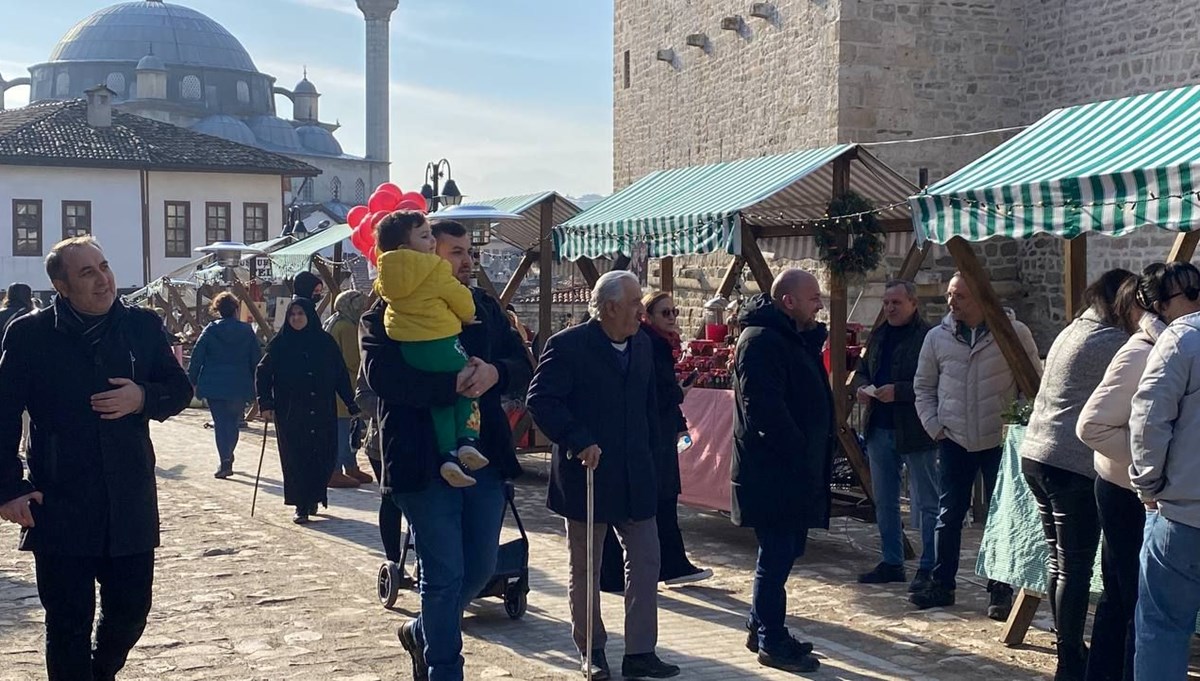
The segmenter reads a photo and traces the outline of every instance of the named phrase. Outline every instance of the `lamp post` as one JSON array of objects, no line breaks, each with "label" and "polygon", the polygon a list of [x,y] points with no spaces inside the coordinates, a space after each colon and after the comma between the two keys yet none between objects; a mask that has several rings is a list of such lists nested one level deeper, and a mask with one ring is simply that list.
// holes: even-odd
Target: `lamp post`
[{"label": "lamp post", "polygon": [[[424,183],[420,192],[428,203],[429,212],[436,212],[443,204],[448,207],[456,206],[461,203],[463,196],[453,179],[449,161],[444,159],[426,164]],[[446,178],[445,186],[439,191],[440,180]]]}]

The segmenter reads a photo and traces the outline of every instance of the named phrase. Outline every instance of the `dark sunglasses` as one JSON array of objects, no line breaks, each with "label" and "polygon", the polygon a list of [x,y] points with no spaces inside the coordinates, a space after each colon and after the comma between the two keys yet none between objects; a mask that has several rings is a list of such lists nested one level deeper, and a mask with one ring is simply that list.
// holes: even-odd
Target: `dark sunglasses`
[{"label": "dark sunglasses", "polygon": [[659,311],[660,315],[665,318],[674,318],[679,316],[680,312],[677,308],[671,308],[669,309],[664,309]]}]

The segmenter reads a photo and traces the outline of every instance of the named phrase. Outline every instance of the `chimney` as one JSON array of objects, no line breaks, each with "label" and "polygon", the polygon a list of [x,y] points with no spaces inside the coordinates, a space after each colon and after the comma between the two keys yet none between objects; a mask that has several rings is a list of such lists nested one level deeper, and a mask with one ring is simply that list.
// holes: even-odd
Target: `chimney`
[{"label": "chimney", "polygon": [[390,15],[398,8],[399,0],[355,0],[366,21],[366,156],[369,160],[381,162],[381,170],[372,172],[371,187],[388,180],[387,163],[390,157],[389,140],[389,58],[390,54],[389,39]]},{"label": "chimney", "polygon": [[107,128],[112,126],[112,97],[116,94],[105,85],[101,84],[85,91],[87,99],[87,119],[88,125],[94,128]]}]

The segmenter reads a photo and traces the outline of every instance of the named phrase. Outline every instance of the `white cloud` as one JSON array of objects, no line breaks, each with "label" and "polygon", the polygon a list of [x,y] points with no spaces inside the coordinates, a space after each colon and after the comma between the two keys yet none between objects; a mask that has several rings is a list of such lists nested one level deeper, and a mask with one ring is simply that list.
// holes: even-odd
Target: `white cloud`
[{"label": "white cloud", "polygon": [[336,12],[361,18],[362,15],[353,0],[288,0],[293,3],[317,9]]}]

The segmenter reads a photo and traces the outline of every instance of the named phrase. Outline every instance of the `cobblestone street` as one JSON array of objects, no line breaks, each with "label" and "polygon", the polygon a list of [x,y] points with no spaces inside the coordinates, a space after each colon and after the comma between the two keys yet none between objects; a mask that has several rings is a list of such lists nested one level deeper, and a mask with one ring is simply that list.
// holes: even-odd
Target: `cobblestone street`
[{"label": "cobblestone street", "polygon": [[[374,596],[375,576],[381,558],[376,524],[377,488],[373,484],[354,490],[330,490],[331,508],[306,528],[292,525],[289,510],[281,505],[278,456],[269,440],[255,518],[250,517],[251,494],[262,424],[243,430],[234,477],[223,482],[210,477],[216,461],[210,431],[202,428],[207,412],[192,410],[153,430],[158,455],[163,541],[158,554],[154,608],[146,631],[121,679],[320,679],[324,681],[410,678],[408,660],[393,635],[397,625],[417,608],[414,592],[402,592],[394,612],[383,609]],[[1008,649],[996,641],[1002,625],[985,618],[986,595],[977,576],[960,585],[958,607],[918,612],[907,604],[903,585],[869,586],[854,584],[854,575],[875,563],[875,527],[839,517],[830,532],[814,532],[807,556],[798,564],[789,583],[789,625],[815,644],[824,664],[816,679],[1047,679],[1054,661],[1045,607],[1022,649]],[[793,678],[788,674],[764,669],[743,647],[754,556],[754,537],[720,516],[682,511],[681,524],[695,563],[714,568],[716,577],[699,585],[660,591],[660,655],[684,667],[683,679]],[[518,486],[518,504],[531,541],[531,589],[528,612],[522,620],[510,621],[498,599],[475,601],[464,622],[467,678],[578,679],[567,623],[565,547],[561,522],[544,509],[544,480],[528,475]],[[16,526],[4,525],[0,537],[0,666],[5,680],[43,679],[41,615],[33,580],[31,556],[16,551]],[[622,600],[605,594],[602,607],[610,629],[620,631]],[[609,658],[619,663],[623,641],[614,634],[608,649]],[[967,543],[973,550],[979,531],[967,530]]]}]

